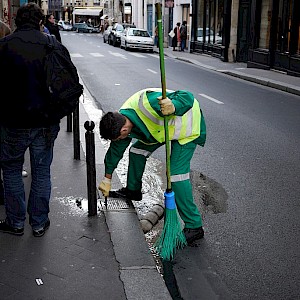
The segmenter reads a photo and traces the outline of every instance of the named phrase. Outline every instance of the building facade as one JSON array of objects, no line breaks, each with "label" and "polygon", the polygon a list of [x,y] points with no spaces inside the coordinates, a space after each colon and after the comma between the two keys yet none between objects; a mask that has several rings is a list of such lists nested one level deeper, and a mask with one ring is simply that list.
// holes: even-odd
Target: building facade
[{"label": "building facade", "polygon": [[249,7],[250,17],[248,28],[249,34],[249,48],[246,58],[248,67],[253,67],[267,69],[271,68],[286,72],[291,75],[300,76],[300,0],[273,0],[271,1],[252,1]]},{"label": "building facade", "polygon": [[[161,0],[163,19],[164,45],[167,46],[172,42],[168,35],[177,22],[187,21],[188,35],[187,45],[190,52],[197,53],[205,53],[217,57],[226,62],[245,62],[250,67],[281,70],[295,76],[300,76],[300,0]],[[74,9],[94,9],[93,15],[101,23],[101,18],[113,22],[119,22],[134,23],[137,27],[146,28],[153,37],[158,20],[155,13],[155,4],[158,0],[33,0],[43,8],[45,13],[53,13],[57,20],[61,19],[70,20],[74,19]],[[0,0],[0,18],[14,29],[14,19],[17,9],[27,0]]]}]

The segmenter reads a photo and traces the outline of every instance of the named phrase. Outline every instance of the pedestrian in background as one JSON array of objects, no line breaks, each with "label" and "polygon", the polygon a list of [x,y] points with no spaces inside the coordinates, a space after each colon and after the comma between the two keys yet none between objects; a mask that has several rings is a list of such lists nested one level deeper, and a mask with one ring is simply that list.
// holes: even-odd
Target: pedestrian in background
[{"label": "pedestrian in background", "polygon": [[45,22],[45,17],[42,23],[41,22],[40,28],[41,32],[45,32],[43,33],[48,34],[50,35],[50,31],[48,29],[44,24]]},{"label": "pedestrian in background", "polygon": [[183,21],[182,26],[180,28],[180,32],[181,48],[180,46],[182,52],[183,51],[184,51],[186,47],[187,33],[187,22],[185,21]]},{"label": "pedestrian in background", "polygon": [[[0,39],[10,34],[11,32],[10,28],[4,22],[0,20]],[[0,205],[3,205],[4,203],[4,190],[2,177],[2,173],[1,162],[0,163]]]},{"label": "pedestrian in background", "polygon": [[174,35],[172,39],[172,43],[173,51],[176,51],[177,47],[179,47],[180,43],[180,23],[179,21],[176,25],[176,26],[173,31],[174,33]]},{"label": "pedestrian in background", "polygon": [[53,14],[50,14],[46,16],[46,21],[45,25],[48,30],[49,30],[50,34],[55,36],[57,40],[61,43],[61,38],[59,30],[59,27],[55,23],[55,19]]},{"label": "pedestrian in background", "polygon": [[[40,26],[44,17],[43,11],[36,3],[28,3],[23,5],[18,9],[15,21],[17,28],[12,34],[0,39],[0,70],[6,70],[0,73],[0,81],[3,86],[1,98],[0,123],[1,137],[0,160],[2,165],[4,186],[6,219],[0,222],[0,231],[16,235],[23,235],[26,216],[26,201],[22,174],[25,152],[29,149],[31,173],[31,186],[27,206],[27,210],[34,237],[42,237],[51,224],[48,217],[51,186],[50,166],[52,162],[54,142],[60,129],[60,119],[54,116],[50,116],[48,109],[49,93],[45,79],[43,62],[47,51],[48,38],[40,30]],[[12,79],[18,83],[18,89],[8,90]]]},{"label": "pedestrian in background", "polygon": [[[206,138],[206,127],[204,119],[199,103],[190,92],[182,90],[176,91],[168,91],[166,99],[162,99],[161,89],[151,89],[141,90],[130,97],[123,105],[118,112],[107,112],[100,121],[100,134],[103,139],[110,140],[110,146],[105,157],[105,175],[99,186],[104,196],[118,197],[130,200],[138,201],[142,200],[142,178],[147,160],[154,151],[165,144],[164,121],[164,116],[170,115],[169,130],[171,145],[171,156],[170,160],[172,189],[175,193],[176,203],[180,216],[184,223],[184,233],[188,244],[192,244],[195,240],[202,238],[204,234],[201,215],[194,201],[190,176],[190,162],[197,145],[204,146]],[[127,178],[127,186],[115,191],[111,191],[111,179],[114,171],[133,138],[137,140],[129,149],[129,162]]]}]

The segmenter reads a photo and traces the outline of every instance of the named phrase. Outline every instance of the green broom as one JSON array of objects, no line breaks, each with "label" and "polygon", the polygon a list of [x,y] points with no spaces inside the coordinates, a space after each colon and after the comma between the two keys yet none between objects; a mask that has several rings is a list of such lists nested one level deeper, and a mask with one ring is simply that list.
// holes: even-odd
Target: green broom
[{"label": "green broom", "polygon": [[[163,260],[167,260],[168,261],[173,259],[177,248],[183,248],[187,243],[184,235],[182,230],[178,214],[176,207],[175,195],[171,188],[170,167],[170,149],[169,132],[168,125],[169,117],[165,115],[164,119],[165,137],[166,159],[167,190],[164,194],[165,198],[165,203],[164,226],[159,239],[155,242],[154,246],[157,252]],[[162,20],[161,7],[161,3],[156,3],[155,6],[156,6],[158,27],[158,40],[160,60],[161,79],[162,91],[162,98],[166,98],[166,89],[165,68],[164,63],[163,40]]]}]

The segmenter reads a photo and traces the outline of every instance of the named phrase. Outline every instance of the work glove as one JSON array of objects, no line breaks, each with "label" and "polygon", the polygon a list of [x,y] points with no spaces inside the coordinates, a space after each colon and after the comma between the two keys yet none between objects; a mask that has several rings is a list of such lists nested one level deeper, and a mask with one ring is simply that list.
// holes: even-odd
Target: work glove
[{"label": "work glove", "polygon": [[111,179],[110,179],[106,177],[105,176],[99,185],[98,188],[102,193],[104,197],[110,196],[109,195],[109,193],[111,189]]},{"label": "work glove", "polygon": [[161,98],[163,97],[158,97],[160,108],[161,106],[161,111],[163,115],[170,115],[174,113],[175,111],[175,107],[171,100],[168,97],[164,99]]}]

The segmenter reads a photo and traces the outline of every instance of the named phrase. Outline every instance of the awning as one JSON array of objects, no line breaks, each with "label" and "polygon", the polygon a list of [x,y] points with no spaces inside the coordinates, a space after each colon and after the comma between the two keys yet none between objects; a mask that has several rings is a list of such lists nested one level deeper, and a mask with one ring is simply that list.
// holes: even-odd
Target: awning
[{"label": "awning", "polygon": [[73,15],[90,16],[99,16],[103,9],[104,8],[90,9],[86,9],[82,8],[78,9],[75,8],[73,11]]},{"label": "awning", "polygon": [[108,15],[103,15],[103,16],[99,18],[102,20],[108,17]]}]

